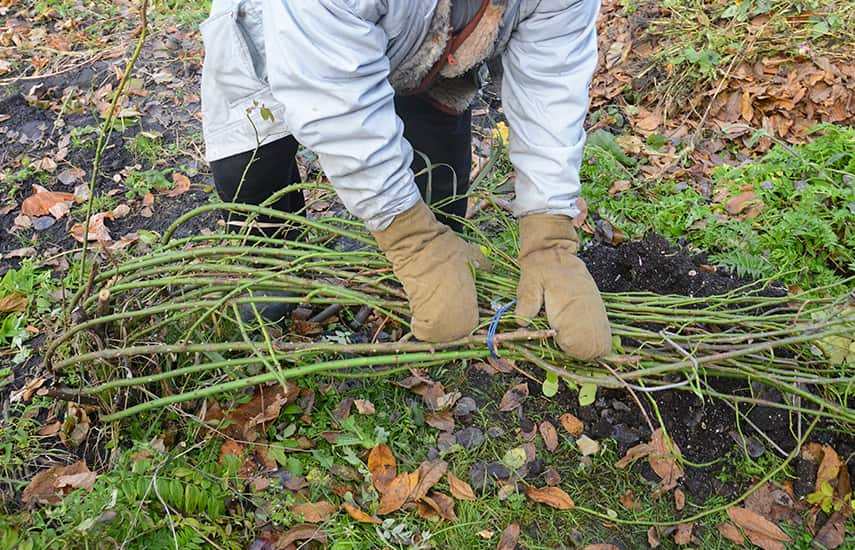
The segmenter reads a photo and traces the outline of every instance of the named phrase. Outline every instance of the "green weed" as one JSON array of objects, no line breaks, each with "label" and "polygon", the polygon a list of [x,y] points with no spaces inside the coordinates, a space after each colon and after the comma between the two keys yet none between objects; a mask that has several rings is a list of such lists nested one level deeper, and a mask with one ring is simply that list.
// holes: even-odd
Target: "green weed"
[{"label": "green weed", "polygon": [[172,189],[173,183],[167,176],[173,172],[173,167],[161,170],[152,169],[140,172],[135,172],[131,173],[124,183],[129,188],[125,195],[128,200],[144,197],[148,193],[158,190]]},{"label": "green weed", "polygon": [[[818,286],[838,281],[855,271],[855,158],[855,129],[830,125],[818,126],[811,143],[792,147],[780,144],[760,160],[737,167],[719,166],[713,174],[713,190],[725,198],[717,202],[702,195],[689,185],[666,182],[611,195],[607,192],[613,182],[633,172],[602,146],[589,148],[582,176],[593,183],[584,189],[584,196],[599,214],[632,236],[638,236],[652,229],[673,240],[685,238],[693,245],[709,253],[711,261],[748,277],[778,276],[785,283]],[[730,214],[725,201],[745,191],[751,189],[756,196],[754,216]]]}]

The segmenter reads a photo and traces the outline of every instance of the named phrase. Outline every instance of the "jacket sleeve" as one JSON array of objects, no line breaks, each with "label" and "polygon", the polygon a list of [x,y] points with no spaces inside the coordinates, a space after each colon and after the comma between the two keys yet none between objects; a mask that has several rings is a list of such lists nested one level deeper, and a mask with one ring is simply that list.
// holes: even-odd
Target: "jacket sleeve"
[{"label": "jacket sleeve", "polygon": [[386,53],[387,37],[383,30],[359,14],[350,0],[314,0],[308,1],[264,0],[264,25],[269,81],[274,97],[285,106],[285,124],[296,140],[317,154],[321,165],[347,209],[365,222],[371,231],[383,230],[396,215],[412,207],[421,199],[410,167],[413,155],[411,146],[403,137],[403,122],[395,115],[394,92],[388,81],[390,66]]},{"label": "jacket sleeve", "polygon": [[523,4],[537,4],[527,12],[523,6],[522,18],[514,29],[502,58],[504,71],[502,90],[503,105],[511,129],[510,157],[517,173],[515,211],[518,216],[536,213],[566,214],[574,218],[579,212],[575,204],[581,190],[579,174],[585,137],[584,123],[588,102],[588,89],[597,61],[596,18],[599,8],[599,0],[523,0]]}]

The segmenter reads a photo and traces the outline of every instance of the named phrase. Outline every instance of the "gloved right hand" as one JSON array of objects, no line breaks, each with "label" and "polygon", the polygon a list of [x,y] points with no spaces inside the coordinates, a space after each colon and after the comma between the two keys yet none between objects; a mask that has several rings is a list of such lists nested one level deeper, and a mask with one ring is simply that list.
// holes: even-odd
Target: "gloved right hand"
[{"label": "gloved right hand", "polygon": [[449,227],[438,222],[426,204],[420,200],[414,207],[396,216],[386,229],[372,233],[381,249],[392,263],[394,273],[402,283],[412,311],[411,331],[418,339],[433,342],[449,341],[468,335],[478,325],[478,307],[473,275],[470,265],[474,267],[489,270],[489,262],[476,245],[465,242],[451,231]]}]

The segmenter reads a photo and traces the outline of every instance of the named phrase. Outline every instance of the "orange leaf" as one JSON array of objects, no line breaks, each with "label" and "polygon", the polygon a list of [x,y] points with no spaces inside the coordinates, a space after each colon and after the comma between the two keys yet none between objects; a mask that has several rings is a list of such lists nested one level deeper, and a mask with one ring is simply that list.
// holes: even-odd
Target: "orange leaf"
[{"label": "orange leaf", "polygon": [[837,453],[830,445],[824,444],[822,447],[822,459],[819,465],[815,485],[815,490],[819,492],[823,483],[829,482],[837,477],[841,467],[842,463]]},{"label": "orange leaf", "polygon": [[382,494],[378,508],[376,512],[379,515],[385,515],[399,510],[413,491],[418,482],[418,472],[403,473],[393,478],[386,488],[386,492]]},{"label": "orange leaf", "polygon": [[383,522],[378,518],[370,516],[366,513],[360,509],[349,503],[345,502],[341,505],[345,510],[350,516],[350,517],[359,522],[365,523],[378,524]]},{"label": "orange leaf", "polygon": [[460,479],[451,472],[447,472],[447,479],[448,479],[452,496],[453,496],[459,500],[476,501],[476,497],[472,488],[468,483]]},{"label": "orange leaf", "polygon": [[368,468],[371,473],[375,488],[381,495],[387,491],[389,483],[396,477],[397,472],[397,468],[395,459],[390,448],[383,444],[379,444],[371,450],[368,459]]},{"label": "orange leaf", "polygon": [[725,206],[728,213],[735,215],[741,213],[758,200],[754,191],[746,191],[729,199]]},{"label": "orange leaf", "polygon": [[583,422],[573,415],[574,414],[566,413],[560,417],[560,421],[565,430],[574,438],[578,437],[584,432],[584,426]]},{"label": "orange leaf", "polygon": [[[69,203],[67,206],[74,202],[75,198],[73,194],[64,192],[52,192],[39,185],[33,185],[33,194],[22,202],[21,210],[24,215],[34,217],[47,215],[61,203]],[[53,210],[58,214],[64,214],[68,209],[58,210]],[[63,215],[53,215],[58,220]]]},{"label": "orange leaf", "polygon": [[304,503],[293,506],[290,511],[296,516],[302,515],[307,523],[320,523],[326,521],[336,509],[336,506],[326,501],[320,501],[313,503]]},{"label": "orange leaf", "polygon": [[180,173],[176,172],[171,176],[174,184],[173,188],[163,192],[164,195],[171,198],[176,197],[190,190],[190,181],[188,177]]},{"label": "orange leaf", "polygon": [[547,487],[541,488],[527,487],[525,491],[528,497],[536,502],[542,503],[554,508],[561,510],[568,510],[574,508],[574,503],[567,493],[557,487]]}]

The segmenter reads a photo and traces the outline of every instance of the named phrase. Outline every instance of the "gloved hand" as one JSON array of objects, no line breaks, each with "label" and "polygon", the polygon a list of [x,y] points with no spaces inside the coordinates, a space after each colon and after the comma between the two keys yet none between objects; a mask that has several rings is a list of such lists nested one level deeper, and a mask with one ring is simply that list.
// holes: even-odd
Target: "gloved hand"
[{"label": "gloved hand", "polygon": [[393,271],[402,283],[412,311],[412,332],[419,340],[435,342],[449,341],[468,335],[478,324],[478,307],[473,275],[470,266],[489,270],[489,263],[476,245],[467,243],[454,234],[449,227],[438,222],[433,214],[424,202],[420,201],[417,205],[405,212],[396,216],[389,227],[373,234],[380,248],[392,263]]},{"label": "gloved hand", "polygon": [[576,255],[578,240],[570,218],[562,215],[534,214],[522,217],[520,221],[520,250],[519,261],[521,272],[517,293],[516,315],[529,318],[535,317],[540,311],[545,299],[547,319],[550,325],[557,332],[556,341],[563,351],[578,359],[588,360],[607,355],[611,349],[611,335],[605,308],[596,285],[584,264]]}]

